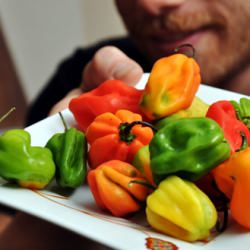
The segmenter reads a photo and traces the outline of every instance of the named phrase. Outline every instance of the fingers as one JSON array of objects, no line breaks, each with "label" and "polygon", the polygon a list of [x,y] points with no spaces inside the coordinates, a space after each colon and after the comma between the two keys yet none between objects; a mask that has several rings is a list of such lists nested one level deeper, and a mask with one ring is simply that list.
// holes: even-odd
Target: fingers
[{"label": "fingers", "polygon": [[65,97],[53,106],[48,115],[49,115],[49,116],[59,112],[67,108],[68,108],[69,103],[71,99],[76,97],[80,95],[82,92],[83,91],[79,88],[75,89],[74,89],[69,92]]},{"label": "fingers", "polygon": [[142,77],[143,71],[139,64],[134,61],[128,57],[121,51],[115,47],[111,46],[106,46],[97,51],[92,60],[88,64],[85,68],[83,74],[83,84],[82,88],[84,91],[88,91],[94,88],[104,81],[108,79],[118,79],[123,81],[130,85],[134,85]]},{"label": "fingers", "polygon": [[59,112],[68,107],[69,103],[71,99],[80,95],[82,91],[86,92],[98,86],[99,84],[108,79],[118,79],[123,81],[130,85],[133,85],[139,81],[142,76],[143,72],[142,68],[134,61],[128,57],[121,51],[115,47],[111,46],[106,46],[97,51],[92,60],[88,63],[83,72],[83,83],[80,88],[74,89],[67,94],[63,99],[53,106],[48,115],[52,115]]}]

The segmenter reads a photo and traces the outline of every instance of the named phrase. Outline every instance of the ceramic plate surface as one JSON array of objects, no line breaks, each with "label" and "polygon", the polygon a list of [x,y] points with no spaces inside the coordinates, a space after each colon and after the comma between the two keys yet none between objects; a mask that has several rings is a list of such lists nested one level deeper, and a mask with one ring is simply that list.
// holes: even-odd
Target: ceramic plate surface
[{"label": "ceramic plate surface", "polygon": [[[144,213],[138,214],[130,219],[116,218],[99,210],[95,203],[87,185],[77,189],[72,193],[62,193],[52,184],[46,190],[34,191],[17,187],[9,184],[0,178],[0,203],[43,219],[101,243],[109,247],[122,250],[133,249],[139,250],[152,249],[156,249],[161,246],[164,249],[174,249],[173,244],[180,250],[212,249],[225,250],[234,250],[238,248],[242,250],[249,249],[250,241],[250,233],[243,229],[234,222],[230,222],[229,226],[226,231],[219,235],[215,236],[207,243],[200,242],[194,243],[189,243],[175,239],[153,231],[146,222]],[[54,133],[63,131],[63,127],[58,115],[54,115],[31,126],[25,129],[31,133],[32,141],[32,145],[39,145],[44,146],[47,141]],[[201,98],[207,103],[211,103],[217,100],[239,100],[242,95],[223,90],[201,85],[197,94]],[[67,123],[70,126],[74,126],[75,122],[71,113],[67,109],[63,113]],[[136,87],[143,88],[148,76],[146,73]]]}]

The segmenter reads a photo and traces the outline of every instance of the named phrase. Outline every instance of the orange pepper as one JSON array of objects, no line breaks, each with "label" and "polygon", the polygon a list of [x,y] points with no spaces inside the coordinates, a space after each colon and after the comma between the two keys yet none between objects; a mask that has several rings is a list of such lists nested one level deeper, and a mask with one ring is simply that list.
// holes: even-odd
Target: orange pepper
[{"label": "orange pepper", "polygon": [[137,181],[141,182],[146,183],[146,181],[141,175],[139,171],[132,165],[128,163],[117,160],[111,160],[103,163],[96,168],[89,171],[87,177],[88,183],[93,196],[97,204],[101,209],[110,211],[114,216],[123,217],[135,212],[139,211],[141,208],[141,203],[144,202],[149,193],[149,188],[142,184],[133,182],[133,181]]},{"label": "orange pepper", "polygon": [[188,108],[191,104],[199,87],[201,79],[199,66],[193,58],[190,58],[183,54],[178,53],[170,56],[161,58],[154,64],[140,102],[140,106],[142,110],[149,119],[154,120],[170,115],[182,109]]},{"label": "orange pepper", "polygon": [[246,228],[250,229],[250,198],[250,164],[249,166],[250,158],[250,146],[240,151],[233,153],[227,161],[215,168],[212,172],[215,178],[216,183],[218,187],[230,200],[230,209],[232,217],[240,224]]},{"label": "orange pepper", "polygon": [[[96,117],[94,121],[90,124],[86,132],[86,136],[87,140],[90,145],[88,156],[89,166],[93,168],[106,161],[115,159],[120,160],[127,162],[132,163],[135,153],[143,146],[149,144],[153,136],[153,132],[151,128],[147,127],[144,127],[140,124],[133,126],[134,122],[136,123],[142,123],[142,119],[141,115],[132,112],[127,110],[119,110],[114,114],[108,112],[100,115]],[[145,124],[149,125],[148,123]]]}]

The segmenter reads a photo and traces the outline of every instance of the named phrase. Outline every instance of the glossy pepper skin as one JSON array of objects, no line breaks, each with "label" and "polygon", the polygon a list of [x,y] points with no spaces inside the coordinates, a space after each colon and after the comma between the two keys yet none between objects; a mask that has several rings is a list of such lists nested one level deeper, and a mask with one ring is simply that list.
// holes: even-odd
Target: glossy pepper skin
[{"label": "glossy pepper skin", "polygon": [[134,122],[141,122],[142,118],[140,115],[127,110],[119,110],[114,114],[108,112],[97,116],[95,120],[91,123],[86,132],[87,140],[90,146],[88,155],[89,157],[89,164],[91,168],[95,168],[102,163],[109,160],[115,159],[131,163],[133,160],[135,153],[143,146],[149,144],[153,136],[153,132],[151,128],[143,126],[139,124],[134,126],[130,129],[126,129]]},{"label": "glossy pepper skin", "polygon": [[111,160],[103,163],[95,169],[89,170],[87,177],[88,183],[91,191],[97,204],[101,209],[106,210],[118,217],[124,217],[130,214],[138,211],[142,208],[142,204],[146,198],[149,193],[149,189],[145,186],[137,183],[133,183],[133,181],[140,181],[145,183],[146,181],[135,167],[128,163],[117,160]]},{"label": "glossy pepper skin", "polygon": [[225,160],[230,156],[230,148],[224,137],[222,129],[216,122],[208,118],[203,117],[199,118],[183,118],[172,122],[165,126],[156,133],[150,143],[149,146],[151,162],[151,167],[155,182],[158,183],[167,176],[173,174],[180,176],[192,181],[196,181],[197,180]]},{"label": "glossy pepper skin", "polygon": [[31,138],[30,134],[26,131],[21,129],[14,129],[6,132],[0,136],[0,176],[7,180],[16,182],[22,187],[33,189],[42,189],[48,185],[53,178],[55,173],[55,166],[52,155],[51,151],[47,148],[35,146],[31,146]]},{"label": "glossy pepper skin", "polygon": [[209,105],[202,100],[198,97],[194,97],[194,98],[191,104],[187,109],[183,109],[171,115],[158,120],[154,122],[154,127],[155,125],[156,129],[159,129],[163,127],[170,122],[174,120],[183,118],[192,117],[205,117],[208,109]]},{"label": "glossy pepper skin", "polygon": [[234,107],[230,101],[225,100],[221,100],[214,103],[210,105],[208,110],[206,116],[216,121],[222,128],[224,132],[224,135],[227,140],[229,144],[231,149],[231,153],[235,152],[235,151],[239,150],[242,144],[242,132],[246,138],[249,143],[250,141],[250,133],[246,125],[241,121],[237,119],[236,113]]},{"label": "glossy pepper skin", "polygon": [[169,176],[161,182],[155,191],[147,197],[146,204],[147,202],[146,211],[147,220],[152,227],[161,232],[175,237],[179,239],[191,242],[199,240],[205,240],[209,237],[211,229],[215,226],[217,219],[217,213],[213,204],[207,196],[196,185],[189,181],[185,180],[173,175],[174,176]]},{"label": "glossy pepper skin", "polygon": [[201,79],[199,66],[193,58],[190,58],[183,54],[178,53],[170,56],[161,58],[154,64],[147,83],[144,90],[140,103],[140,106],[145,115],[151,120],[155,120],[172,114],[182,109],[186,109],[190,106],[199,87]]},{"label": "glossy pepper skin", "polygon": [[150,163],[150,158],[149,147],[147,144],[139,149],[135,155],[133,160],[132,165],[136,167],[147,180],[150,184],[154,186],[155,184],[154,182],[152,173]]},{"label": "glossy pepper skin", "polygon": [[118,80],[107,80],[91,91],[82,94],[78,97],[72,99],[69,104],[69,109],[73,114],[77,122],[78,126],[82,131],[86,132],[87,128],[94,119],[99,115],[103,113],[108,112],[114,113],[120,109],[126,109],[136,113],[141,113],[139,106],[139,102],[142,94],[142,90],[139,90],[134,87],[130,86],[123,82]]},{"label": "glossy pepper skin", "polygon": [[250,199],[249,201],[250,193],[250,164],[249,166],[250,158],[250,148],[248,147],[240,151],[233,153],[228,160],[223,163],[214,169],[213,169],[212,173],[215,179],[216,183],[218,187],[229,199],[229,205],[232,217],[241,225],[250,230]]},{"label": "glossy pepper skin", "polygon": [[84,181],[86,176],[87,166],[87,143],[85,135],[83,132],[79,131],[75,128],[68,128],[65,132],[61,133],[57,133],[50,138],[46,145],[46,147],[50,149],[53,154],[53,156],[56,166],[56,175],[57,183],[62,187],[75,188],[80,186]]},{"label": "glossy pepper skin", "polygon": [[241,98],[240,99],[237,103],[237,101],[230,101],[232,104],[235,110],[237,118],[241,121],[246,125],[249,130],[250,128],[250,99],[245,97]]}]

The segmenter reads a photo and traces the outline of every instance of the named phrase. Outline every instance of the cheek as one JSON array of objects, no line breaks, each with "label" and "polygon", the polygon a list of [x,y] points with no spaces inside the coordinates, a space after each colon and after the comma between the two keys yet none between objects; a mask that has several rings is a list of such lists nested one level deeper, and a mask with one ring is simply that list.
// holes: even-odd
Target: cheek
[{"label": "cheek", "polygon": [[[247,27],[248,26],[247,21],[250,17],[250,7],[244,11],[235,8],[235,15],[229,16],[225,28],[221,32],[217,30],[208,34],[200,43],[197,48],[197,59],[200,65],[202,74],[202,82],[209,84],[214,85],[219,82],[223,82],[227,75],[233,74],[237,68],[241,67],[245,64],[247,60],[250,60],[250,33]],[[236,14],[240,12],[240,15]]]},{"label": "cheek", "polygon": [[197,44],[196,49],[196,58],[200,66],[202,77],[202,82],[207,84],[214,85],[218,84],[219,81],[224,78],[229,71],[230,71],[233,66],[233,61],[236,56],[231,53],[232,47],[236,47],[236,43],[235,45],[227,36],[229,36],[216,31],[211,31],[206,34],[201,41]]}]

